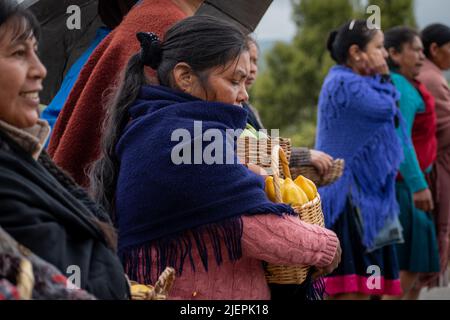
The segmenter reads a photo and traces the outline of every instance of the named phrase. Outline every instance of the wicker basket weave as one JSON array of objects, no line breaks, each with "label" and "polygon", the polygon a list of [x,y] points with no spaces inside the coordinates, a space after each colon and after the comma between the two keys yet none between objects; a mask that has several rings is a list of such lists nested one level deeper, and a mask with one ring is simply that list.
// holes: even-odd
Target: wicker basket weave
[{"label": "wicker basket weave", "polygon": [[132,300],[167,300],[168,295],[173,285],[175,278],[175,269],[167,267],[161,275],[155,285],[156,286],[138,284],[138,282],[130,281],[132,296]]},{"label": "wicker basket weave", "polygon": [[17,284],[16,286],[21,300],[31,300],[35,281],[32,264],[28,259],[22,258],[20,264],[20,271],[17,277]]},{"label": "wicker basket weave", "polygon": [[328,185],[333,183],[341,177],[343,173],[345,163],[343,159],[335,159],[332,166],[327,174],[323,176],[320,175],[316,168],[310,165],[298,167],[291,167],[291,173],[294,180],[298,175],[302,175],[311,180],[319,187]]},{"label": "wicker basket weave", "polygon": [[[259,166],[265,169],[269,175],[272,175],[271,156],[273,147],[276,145],[280,145],[289,161],[291,153],[291,143],[290,139],[286,138],[268,139],[259,139],[248,137],[242,137],[238,139],[237,146],[237,154],[239,158],[246,164],[251,163]],[[282,168],[280,166],[278,171],[282,172]]]},{"label": "wicker basket weave", "polygon": [[[276,284],[301,284],[307,277],[310,267],[308,266],[284,266],[268,264],[265,267],[266,282]],[[317,195],[317,197],[311,201],[301,206],[293,206],[293,208],[301,220],[308,223],[324,226],[324,218],[321,207],[320,195]],[[291,178],[289,167],[283,149],[278,146],[275,146],[272,151],[272,163],[274,170],[274,185],[276,201],[277,203],[281,203],[282,199],[280,187],[279,174],[275,168],[277,168],[281,165],[285,176]]]}]

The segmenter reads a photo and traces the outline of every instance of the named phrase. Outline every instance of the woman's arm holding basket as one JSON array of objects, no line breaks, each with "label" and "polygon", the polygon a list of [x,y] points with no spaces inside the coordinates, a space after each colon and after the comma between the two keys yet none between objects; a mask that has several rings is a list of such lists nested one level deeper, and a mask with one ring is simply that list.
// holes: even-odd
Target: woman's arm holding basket
[{"label": "woman's arm holding basket", "polygon": [[280,217],[270,214],[265,215],[243,216],[243,235],[242,239],[243,255],[252,257],[272,264],[293,265],[309,265],[319,267],[324,267],[333,263],[339,247],[339,241],[335,233],[319,226],[302,222],[298,217],[288,216]]}]

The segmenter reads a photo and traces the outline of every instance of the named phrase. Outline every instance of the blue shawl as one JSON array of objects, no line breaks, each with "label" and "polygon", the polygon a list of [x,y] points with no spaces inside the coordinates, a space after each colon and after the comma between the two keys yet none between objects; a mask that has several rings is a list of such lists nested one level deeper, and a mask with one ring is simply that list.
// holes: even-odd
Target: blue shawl
[{"label": "blue shawl", "polygon": [[342,66],[334,66],[330,71],[323,85],[319,99],[318,122],[318,131],[316,139],[316,149],[326,152],[336,158],[344,158],[346,165],[342,178],[332,185],[321,188],[320,192],[322,197],[326,225],[331,228],[345,209],[346,202],[350,196],[354,205],[360,208],[363,216],[363,226],[364,230],[363,243],[366,247],[372,247],[375,238],[388,219],[392,219],[399,214],[399,210],[395,193],[395,180],[403,155],[402,146],[395,129],[396,125],[402,121],[397,104],[399,94],[390,80],[380,76],[370,77],[361,76],[355,73],[349,68]]},{"label": "blue shawl", "polygon": [[[116,214],[119,233],[119,252],[131,278],[142,276],[148,281],[152,273],[150,269],[144,270],[144,275],[137,275],[139,252],[148,252],[151,247],[158,248],[158,274],[166,266],[174,266],[180,274],[185,258],[192,260],[191,250],[195,244],[206,271],[208,266],[205,238],[210,237],[218,265],[222,262],[221,238],[225,244],[230,260],[236,260],[241,257],[242,215],[247,214],[273,213],[278,215],[294,213],[290,206],[273,203],[266,197],[263,178],[253,173],[240,163],[232,143],[236,139],[226,140],[226,130],[245,129],[248,113],[242,108],[221,103],[207,102],[162,86],[143,86],[139,96],[129,111],[131,120],[125,129],[116,147],[116,153],[120,162],[120,168],[116,192]],[[213,128],[222,136],[223,155],[219,157],[225,163],[231,158],[232,164],[194,164],[198,151],[212,154],[209,144],[220,137],[210,138],[204,133]],[[191,163],[175,164],[172,160],[173,152],[184,155]],[[145,268],[151,268],[153,258],[148,255],[142,256]],[[194,121],[202,121],[202,131],[194,130]],[[192,153],[186,157],[187,148],[180,152],[180,147],[188,146]]]}]

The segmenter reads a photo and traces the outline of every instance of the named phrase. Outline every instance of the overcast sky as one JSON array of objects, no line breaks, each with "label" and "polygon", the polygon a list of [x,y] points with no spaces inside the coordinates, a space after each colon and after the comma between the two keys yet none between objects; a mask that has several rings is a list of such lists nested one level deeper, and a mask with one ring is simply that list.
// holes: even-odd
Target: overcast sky
[{"label": "overcast sky", "polygon": [[[260,40],[282,40],[289,41],[295,33],[295,25],[293,24],[291,15],[292,11],[291,7],[290,0],[274,0],[272,4],[261,21],[255,33],[259,41]],[[440,22],[449,25],[450,23],[450,0],[416,0],[416,17],[420,28],[432,22]]]}]

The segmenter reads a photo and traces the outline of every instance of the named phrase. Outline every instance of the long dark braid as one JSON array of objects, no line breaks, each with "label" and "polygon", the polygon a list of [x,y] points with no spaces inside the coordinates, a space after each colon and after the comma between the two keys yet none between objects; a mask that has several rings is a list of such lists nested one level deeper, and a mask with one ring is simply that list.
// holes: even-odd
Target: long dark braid
[{"label": "long dark braid", "polygon": [[95,201],[102,205],[114,220],[114,200],[119,168],[119,161],[115,153],[115,147],[119,139],[122,132],[129,120],[128,110],[137,98],[140,89],[146,81],[144,70],[144,66],[139,53],[133,56],[130,60],[125,71],[124,78],[115,95],[109,104],[107,104],[107,111],[103,126],[103,137],[101,143],[101,158],[94,163],[89,170],[91,193]]}]

